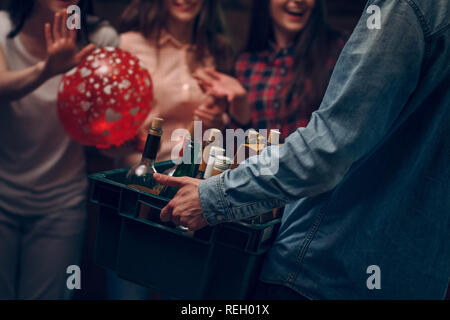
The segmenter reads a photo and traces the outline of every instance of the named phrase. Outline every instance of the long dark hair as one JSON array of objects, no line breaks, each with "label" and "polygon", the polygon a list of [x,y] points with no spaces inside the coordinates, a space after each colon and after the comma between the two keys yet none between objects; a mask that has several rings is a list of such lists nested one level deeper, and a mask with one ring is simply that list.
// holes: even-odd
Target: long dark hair
[{"label": "long dark hair", "polygon": [[[311,81],[314,101],[320,103],[328,85],[329,75],[325,66],[337,39],[339,38],[339,34],[330,28],[326,20],[326,15],[325,4],[323,0],[317,0],[309,19],[303,30],[297,35],[294,41],[294,70],[292,79],[286,90],[286,104],[290,103],[295,95],[301,92],[305,85],[306,81]],[[250,52],[260,52],[270,48],[271,42],[275,42],[272,19],[270,13],[270,0],[254,0],[249,39],[245,51]]]},{"label": "long dark hair", "polygon": [[[33,0],[9,0],[8,10],[13,26],[13,28],[8,35],[8,38],[13,38],[19,34],[23,28],[27,19],[29,19],[33,13],[35,1]],[[94,24],[97,25],[98,21],[94,23],[88,22],[88,15],[93,15],[93,8],[91,0],[81,0],[78,4],[81,10],[81,30],[77,34],[77,41],[82,44],[86,44],[89,42],[88,35],[92,28]]]},{"label": "long dark hair", "polygon": [[[231,72],[233,64],[233,52],[231,42],[226,29],[220,5],[219,0],[204,0],[202,8],[199,15],[195,20],[192,40],[192,44],[195,45],[195,54],[197,61],[202,61],[208,53],[212,55],[219,71],[227,73]],[[138,31],[146,37],[154,37],[155,41],[159,39],[163,30],[166,26],[168,11],[164,0],[132,0],[131,4],[126,8],[121,17],[119,32]],[[156,41],[157,46],[159,41]]]}]

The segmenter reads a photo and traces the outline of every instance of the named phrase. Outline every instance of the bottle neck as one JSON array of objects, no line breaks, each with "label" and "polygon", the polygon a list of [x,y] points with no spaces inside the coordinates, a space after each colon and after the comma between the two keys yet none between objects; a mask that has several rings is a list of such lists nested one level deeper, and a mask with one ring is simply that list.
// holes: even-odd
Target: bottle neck
[{"label": "bottle neck", "polygon": [[155,159],[153,159],[142,157],[141,163],[145,165],[153,168],[155,167],[155,163],[156,163]]},{"label": "bottle neck", "polygon": [[142,161],[144,161],[144,159],[149,159],[149,160],[154,162],[156,158],[159,149],[161,138],[161,137],[162,136],[153,134],[150,132],[147,137],[147,139],[145,147],[142,156]]}]

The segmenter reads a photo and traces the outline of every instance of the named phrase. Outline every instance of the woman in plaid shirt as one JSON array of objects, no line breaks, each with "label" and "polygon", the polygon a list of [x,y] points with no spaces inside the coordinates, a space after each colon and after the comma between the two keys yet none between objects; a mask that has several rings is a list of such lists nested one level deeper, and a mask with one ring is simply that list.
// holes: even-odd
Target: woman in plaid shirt
[{"label": "woman in plaid shirt", "polygon": [[229,110],[248,109],[249,117],[245,119],[233,117],[233,112],[229,112],[230,126],[234,127],[262,129],[279,129],[284,138],[300,127],[306,126],[312,113],[319,107],[338,57],[345,43],[343,37],[334,31],[326,24],[324,0],[263,0],[253,7],[252,21],[249,40],[245,52],[239,56],[235,65],[235,78],[207,69],[197,72],[196,77],[206,92],[218,98],[227,98]]}]

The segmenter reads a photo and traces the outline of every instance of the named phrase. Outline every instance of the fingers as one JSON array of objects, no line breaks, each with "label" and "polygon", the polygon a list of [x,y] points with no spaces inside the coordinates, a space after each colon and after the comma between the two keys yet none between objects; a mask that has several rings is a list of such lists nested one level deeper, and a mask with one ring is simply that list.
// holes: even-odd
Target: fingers
[{"label": "fingers", "polygon": [[50,29],[50,24],[48,23],[45,24],[45,30],[44,28],[45,33],[45,37],[47,46],[47,48],[51,47],[51,46],[53,43],[53,41]]},{"label": "fingers", "polygon": [[199,78],[196,78],[194,75],[194,77],[197,81],[201,89],[204,93],[209,92],[207,91],[214,86],[211,83]]},{"label": "fingers", "polygon": [[156,173],[153,176],[154,179],[159,183],[164,185],[178,188],[182,188],[185,184],[186,186],[186,182],[185,178],[181,177],[171,177],[169,176]]},{"label": "fingers", "polygon": [[198,117],[200,120],[204,120],[213,121],[221,118],[222,112],[218,113],[207,110],[196,109],[194,112],[194,115]]},{"label": "fingers", "polygon": [[53,29],[53,38],[56,43],[57,40],[58,42],[61,37],[60,29],[61,21],[61,14],[62,13],[58,12],[54,14]]},{"label": "fingers", "polygon": [[65,10],[61,13],[60,24],[60,35],[62,39],[64,39],[68,38],[68,30],[67,25],[68,15],[66,11]]},{"label": "fingers", "polygon": [[219,80],[222,75],[222,74],[216,71],[212,68],[205,68],[203,69],[206,74],[215,80]]},{"label": "fingers", "polygon": [[198,69],[194,74],[194,78],[199,79],[200,79],[206,82],[210,82],[219,80],[219,78],[217,74],[212,70],[207,68],[202,68],[204,69]]},{"label": "fingers", "polygon": [[[74,29],[70,29],[68,30],[69,36],[69,38],[71,42],[75,42],[76,38],[77,31],[74,27]],[[78,21],[79,17],[77,14],[74,14],[74,17],[75,21]]]},{"label": "fingers", "polygon": [[210,79],[198,74],[194,74],[193,77],[198,82],[200,86],[208,87],[212,87],[213,85],[213,84]]},{"label": "fingers", "polygon": [[161,210],[160,217],[161,221],[165,222],[169,222],[170,221],[172,217],[172,213],[174,208],[173,200],[172,200]]},{"label": "fingers", "polygon": [[85,58],[94,50],[95,50],[96,46],[93,44],[89,44],[80,51],[76,56],[76,61],[79,62]]}]

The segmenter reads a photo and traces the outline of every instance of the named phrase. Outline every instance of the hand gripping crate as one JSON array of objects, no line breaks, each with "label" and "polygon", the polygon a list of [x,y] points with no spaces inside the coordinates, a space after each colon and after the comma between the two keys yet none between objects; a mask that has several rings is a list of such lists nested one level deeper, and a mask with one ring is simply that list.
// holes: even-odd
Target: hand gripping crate
[{"label": "hand gripping crate", "polygon": [[[91,187],[90,201],[99,205],[100,209],[95,248],[95,262],[102,267],[114,270],[121,277],[144,286],[155,289],[171,297],[181,299],[243,299],[248,298],[258,278],[264,256],[272,244],[280,223],[280,218],[264,224],[248,224],[240,222],[226,223],[213,227],[207,227],[192,234],[176,228],[172,223],[162,223],[159,218],[160,210],[171,200],[165,198],[132,189],[123,184],[128,169],[118,169],[90,175]],[[163,172],[173,166],[173,162],[162,162],[155,165],[158,171]]]}]

